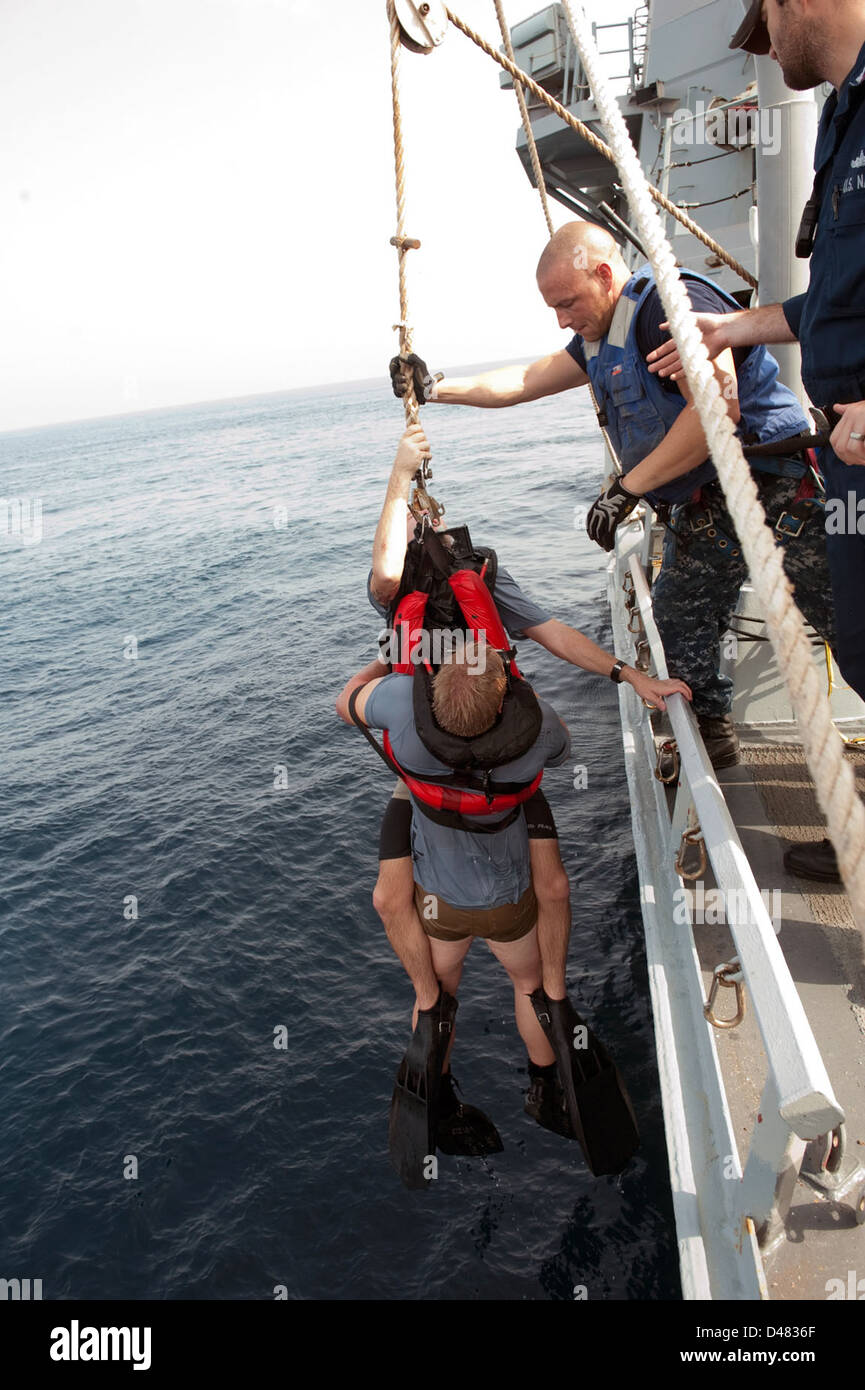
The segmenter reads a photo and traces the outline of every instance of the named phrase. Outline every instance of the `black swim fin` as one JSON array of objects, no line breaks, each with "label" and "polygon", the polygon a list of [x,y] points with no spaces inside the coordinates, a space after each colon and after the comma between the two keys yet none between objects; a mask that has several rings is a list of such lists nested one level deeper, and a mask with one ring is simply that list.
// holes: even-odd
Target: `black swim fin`
[{"label": "black swim fin", "polygon": [[[555,1114],[556,1104],[553,1098],[551,1119],[568,1119],[573,1136],[580,1143],[588,1168],[596,1176],[620,1173],[639,1146],[639,1135],[630,1099],[623,1080],[608,1051],[572,1006],[569,999],[551,1000],[540,986],[530,997],[537,1017],[554,1050],[564,1115]],[[563,1133],[553,1122],[545,1125]],[[546,1123],[536,1115],[539,1123]]]},{"label": "black swim fin", "polygon": [[458,1100],[453,1088],[457,1084],[449,1071],[442,1076],[437,1131],[437,1148],[444,1154],[451,1156],[483,1156],[504,1151],[504,1147],[500,1136],[492,1120],[481,1110]]},{"label": "black swim fin", "polygon": [[536,1069],[534,1074],[530,1065],[530,1086],[525,1099],[524,1111],[541,1126],[567,1139],[577,1139],[569,1116],[563,1088],[555,1064],[551,1064],[549,1068],[542,1069],[545,1074],[537,1074],[541,1069]]},{"label": "black swim fin", "polygon": [[391,1161],[404,1184],[412,1190],[427,1187],[430,1178],[424,1174],[429,1159],[436,1152],[438,1105],[444,1063],[451,1037],[458,1005],[456,999],[441,989],[438,1001],[431,1009],[418,1011],[417,1024],[398,1070],[390,1109],[389,1126],[389,1150]]}]

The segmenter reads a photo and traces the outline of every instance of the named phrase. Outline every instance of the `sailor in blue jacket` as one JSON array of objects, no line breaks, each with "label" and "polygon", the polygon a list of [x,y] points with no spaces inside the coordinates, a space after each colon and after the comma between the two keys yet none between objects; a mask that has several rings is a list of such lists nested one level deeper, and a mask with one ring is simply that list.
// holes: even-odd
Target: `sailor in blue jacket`
[{"label": "sailor in blue jacket", "polygon": [[[833,429],[829,447],[821,451],[820,465],[826,481],[825,528],[836,620],[838,661],[844,678],[865,699],[865,318],[865,2],[855,0],[755,0],[731,45],[759,55],[771,54],[779,62],[787,86],[804,91],[828,80],[836,89],[824,105],[815,152],[816,185],[799,236],[798,253],[812,258],[809,291],[786,302],[719,318],[710,314],[698,318],[710,356],[756,343],[801,342],[803,383],[814,404],[822,409]],[[785,857],[789,869],[809,877],[838,880],[837,863],[830,840],[797,847]],[[675,380],[682,368],[672,344],[650,357],[650,369]]]},{"label": "sailor in blue jacket", "polygon": [[[631,273],[610,233],[588,222],[571,222],[556,231],[542,255],[537,272],[539,290],[561,325],[575,335],[564,350],[524,367],[506,368],[465,379],[444,378],[432,385],[426,398],[446,403],[502,407],[592,383],[602,421],[624,470],[603,492],[586,519],[589,535],[607,550],[613,547],[615,530],[644,496],[666,512],[669,528],[663,567],[654,589],[654,609],[671,674],[688,683],[707,751],[716,768],[738,762],[738,745],[731,717],[732,681],[720,672],[721,640],[732,618],[746,568],[696,410],[691,409],[687,382],[667,383],[650,374],[645,356],[665,339],[661,302],[649,266]],[[824,536],[816,484],[798,438],[810,430],[796,397],[779,382],[777,363],[762,346],[725,354],[715,363],[721,386],[742,441],[759,445],[791,443],[774,456],[751,460],[756,483],[802,612],[831,646],[834,637]],[[693,307],[735,314],[740,305],[712,282],[689,273],[685,282]]]}]

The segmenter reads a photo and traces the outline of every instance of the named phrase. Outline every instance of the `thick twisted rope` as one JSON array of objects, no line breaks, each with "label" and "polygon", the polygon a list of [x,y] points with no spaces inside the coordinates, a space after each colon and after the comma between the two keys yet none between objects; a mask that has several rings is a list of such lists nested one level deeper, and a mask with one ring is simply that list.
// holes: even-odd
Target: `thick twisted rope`
[{"label": "thick twisted rope", "polygon": [[[417,248],[420,243],[405,236],[405,164],[399,91],[400,28],[393,1],[387,0],[391,35],[391,74],[397,225],[397,232],[390,242],[397,247],[400,310],[399,335],[400,356],[404,356],[411,352],[411,331],[408,321],[408,302],[405,259],[408,250]],[[406,425],[416,424],[419,419],[412,378],[408,375],[404,398]]]},{"label": "thick twisted rope", "polygon": [[[580,121],[508,58],[500,53],[446,7],[446,13],[450,22],[470,39],[511,75],[514,80],[528,90],[585,140],[594,149],[612,163],[616,163],[615,155],[609,146]],[[651,197],[708,248],[746,283],[756,289],[759,283],[739,262],[684,212],[655,188],[647,186]]]},{"label": "thick twisted rope", "polygon": [[843,745],[832,722],[831,711],[813,662],[811,647],[783,565],[781,548],[776,545],[757,494],[756,485],[731,421],[667,239],[619,107],[604,76],[586,16],[580,7],[575,16],[567,0],[562,0],[565,11],[648,256],[696,406],[750,572],[752,584],[764,611],[781,672],[788,686],[805,754],[838,856],[839,864],[858,926],[865,934],[865,810],[856,792],[854,776],[843,756]]},{"label": "thick twisted rope", "polygon": [[[545,181],[530,120],[522,83],[514,77],[514,88],[520,111],[536,185],[539,193],[550,236],[555,234],[548,202]],[[510,35],[501,0],[494,0],[495,7],[507,56],[511,64],[515,64],[515,57]]]}]

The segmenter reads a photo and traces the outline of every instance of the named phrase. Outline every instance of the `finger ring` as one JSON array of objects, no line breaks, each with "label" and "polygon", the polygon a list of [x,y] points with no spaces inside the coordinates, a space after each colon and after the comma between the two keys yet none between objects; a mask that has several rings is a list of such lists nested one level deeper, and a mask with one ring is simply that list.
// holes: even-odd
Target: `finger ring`
[{"label": "finger ring", "polygon": [[851,431],[849,438],[853,441],[860,442],[865,438],[865,434],[855,431]]}]

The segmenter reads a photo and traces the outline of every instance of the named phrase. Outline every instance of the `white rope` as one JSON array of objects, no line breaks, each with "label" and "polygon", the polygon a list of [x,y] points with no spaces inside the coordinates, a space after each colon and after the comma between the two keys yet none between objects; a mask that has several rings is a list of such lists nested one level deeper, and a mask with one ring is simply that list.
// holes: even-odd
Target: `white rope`
[{"label": "white rope", "polygon": [[707,441],[767,624],[781,670],[788,687],[808,763],[860,932],[865,936],[865,809],[857,794],[852,770],[844,760],[842,743],[833,724],[830,708],[813,662],[810,643],[783,566],[781,548],[775,544],[753,478],[737,438],[662,225],[618,104],[604,75],[588,21],[580,5],[573,12],[569,0],[562,0],[564,9],[653,272]]}]

